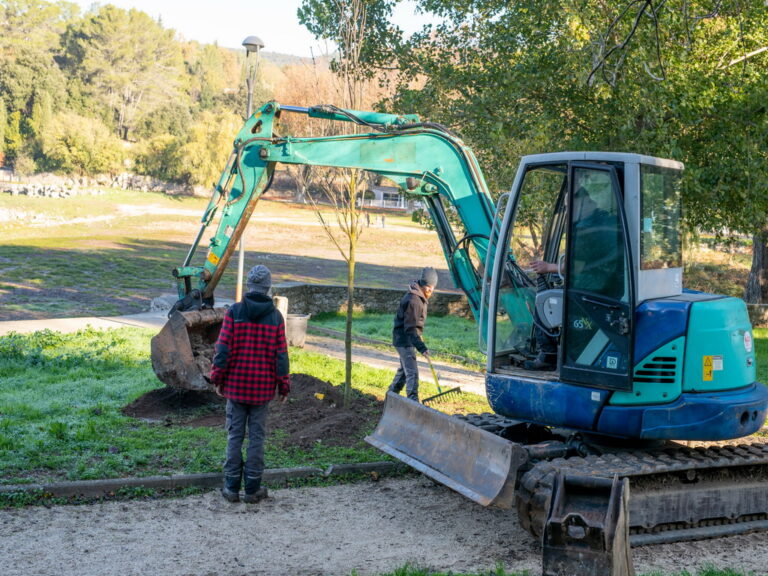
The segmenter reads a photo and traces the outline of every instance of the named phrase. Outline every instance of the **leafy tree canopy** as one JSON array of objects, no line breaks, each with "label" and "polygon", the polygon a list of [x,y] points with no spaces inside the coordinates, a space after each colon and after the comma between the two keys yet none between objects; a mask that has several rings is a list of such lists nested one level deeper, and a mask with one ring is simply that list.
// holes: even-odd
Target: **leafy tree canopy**
[{"label": "leafy tree canopy", "polygon": [[488,181],[500,191],[511,183],[517,156],[526,153],[572,149],[627,150],[679,159],[686,163],[685,195],[689,224],[718,229],[727,227],[748,232],[766,220],[768,201],[766,170],[766,77],[761,72],[768,60],[768,51],[753,53],[768,44],[768,9],[764,3],[718,2],[713,13],[712,3],[699,1],[607,3],[594,0],[508,3],[488,0],[421,0],[419,7],[443,17],[443,22],[412,37],[397,54],[401,69],[399,91],[388,105],[401,110],[413,110],[454,127],[474,146],[488,172]]},{"label": "leafy tree canopy", "polygon": [[[392,11],[398,0],[303,0],[297,14],[300,22],[317,38],[333,42],[338,48],[338,56],[332,60],[332,70],[341,71],[349,54],[356,53],[356,68],[355,72],[366,78],[371,78],[378,71],[393,68],[392,53],[401,45],[402,31],[391,23]],[[363,42],[359,42],[354,29],[349,23],[364,22],[364,31]]]},{"label": "leafy tree canopy", "polygon": [[112,111],[114,123],[121,137],[127,138],[141,113],[146,113],[177,97],[177,90],[182,69],[182,59],[180,47],[172,30],[167,30],[143,12],[133,9],[126,11],[108,4],[69,26],[62,39],[66,70],[80,78],[87,94],[106,103]]}]

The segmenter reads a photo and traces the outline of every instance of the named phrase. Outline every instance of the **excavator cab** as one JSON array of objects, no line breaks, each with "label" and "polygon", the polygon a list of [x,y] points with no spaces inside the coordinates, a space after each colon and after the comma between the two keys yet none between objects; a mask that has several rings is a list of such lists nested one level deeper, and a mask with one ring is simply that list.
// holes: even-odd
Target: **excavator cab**
[{"label": "excavator cab", "polygon": [[[544,343],[558,350],[556,374],[568,381],[615,389],[631,389],[629,368],[632,364],[632,312],[634,297],[626,213],[623,205],[622,166],[572,161],[537,164],[526,170],[522,185],[517,191],[505,239],[508,252],[516,255],[514,265],[528,272],[530,260],[539,259],[556,264],[557,272],[533,278],[529,286],[528,300],[533,303],[513,317],[514,308],[496,306],[494,353],[496,367],[525,367],[523,360]],[[500,282],[495,296],[502,302],[509,300],[508,292],[513,289],[508,282]]]},{"label": "excavator cab", "polygon": [[[682,290],[681,163],[634,154],[580,152],[524,156],[496,240],[489,248],[495,259],[488,289],[488,398],[495,412],[506,417],[600,435],[636,438],[703,440],[741,437],[757,430],[766,406],[765,387],[757,384],[750,326],[744,303],[738,299]],[[519,360],[536,349],[537,331],[557,339],[557,366],[545,373],[526,371]],[[557,264],[557,273],[528,280],[525,291],[508,280],[521,277],[508,269],[527,271],[531,260],[540,258]],[[508,303],[525,297],[525,309]]]}]

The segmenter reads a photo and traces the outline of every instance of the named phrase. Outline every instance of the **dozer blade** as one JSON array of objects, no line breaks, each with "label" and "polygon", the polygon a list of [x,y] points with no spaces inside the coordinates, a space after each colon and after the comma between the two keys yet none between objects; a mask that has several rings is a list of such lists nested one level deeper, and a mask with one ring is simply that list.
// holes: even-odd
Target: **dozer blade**
[{"label": "dozer blade", "polygon": [[485,506],[492,505],[508,509],[513,504],[517,470],[528,461],[527,451],[521,446],[453,417],[388,391],[384,411],[375,431],[365,439],[368,443],[470,499]]},{"label": "dozer blade", "polygon": [[151,356],[153,368],[158,378],[166,384],[175,388],[203,391],[213,389],[206,379],[209,374],[216,341],[227,309],[223,308],[216,308],[196,311],[174,312],[161,330],[151,341]]}]

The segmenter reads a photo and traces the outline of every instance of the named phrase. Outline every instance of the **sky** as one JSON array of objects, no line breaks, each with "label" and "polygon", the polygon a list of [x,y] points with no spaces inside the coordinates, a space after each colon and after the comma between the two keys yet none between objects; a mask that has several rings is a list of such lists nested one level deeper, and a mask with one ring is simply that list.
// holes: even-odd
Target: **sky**
[{"label": "sky", "polygon": [[[221,47],[239,48],[247,36],[255,35],[261,39],[267,52],[275,52],[305,57],[331,52],[334,48],[318,41],[299,23],[296,13],[302,0],[105,0],[97,4],[111,4],[126,9],[135,8],[145,12],[155,19],[159,18],[165,28],[173,28],[184,40],[194,40],[204,43],[217,43]],[[413,13],[415,2],[406,0],[397,5],[393,20],[408,35],[418,30],[430,20],[427,16]],[[94,4],[93,0],[76,0],[85,11]]]}]

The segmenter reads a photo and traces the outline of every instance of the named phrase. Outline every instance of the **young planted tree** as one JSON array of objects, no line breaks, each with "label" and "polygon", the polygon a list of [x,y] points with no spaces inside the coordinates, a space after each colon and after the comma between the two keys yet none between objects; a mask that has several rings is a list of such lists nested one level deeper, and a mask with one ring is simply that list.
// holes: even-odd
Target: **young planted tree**
[{"label": "young planted tree", "polygon": [[[379,43],[389,34],[387,26],[393,2],[389,0],[304,0],[299,11],[299,19],[316,37],[334,42],[338,47],[338,57],[333,60],[331,67],[339,80],[339,90],[343,108],[358,110],[363,103],[376,61]],[[345,333],[346,363],[344,393],[345,407],[349,403],[351,388],[352,350],[352,317],[354,306],[355,273],[357,244],[362,231],[362,195],[366,178],[365,171],[354,169],[332,170],[324,181],[323,190],[335,210],[336,220],[342,238],[336,237],[335,232],[316,205],[318,216],[326,232],[348,265],[347,286],[346,326]]]},{"label": "young planted tree", "polygon": [[[329,69],[322,61],[314,60],[313,65],[297,65],[286,67],[283,71],[287,79],[286,85],[279,95],[282,103],[300,106],[306,106],[330,103],[334,99],[333,78]],[[284,114],[281,123],[281,128],[289,135],[299,137],[319,137],[332,135],[336,129],[332,122],[310,118],[302,114]],[[306,202],[309,190],[318,173],[317,167],[309,164],[303,165],[287,165],[288,172],[294,181],[296,188],[293,201],[300,203]]]},{"label": "young planted tree", "polygon": [[357,244],[364,228],[364,216],[360,208],[363,195],[367,187],[366,172],[359,170],[327,169],[318,180],[324,198],[333,210],[333,215],[329,218],[323,211],[324,206],[316,201],[311,194],[307,196],[313,206],[325,233],[338,250],[347,264],[347,296],[345,334],[345,368],[344,405],[349,406],[351,386],[352,350],[352,317],[354,305],[354,293]]}]

